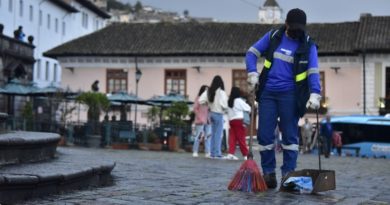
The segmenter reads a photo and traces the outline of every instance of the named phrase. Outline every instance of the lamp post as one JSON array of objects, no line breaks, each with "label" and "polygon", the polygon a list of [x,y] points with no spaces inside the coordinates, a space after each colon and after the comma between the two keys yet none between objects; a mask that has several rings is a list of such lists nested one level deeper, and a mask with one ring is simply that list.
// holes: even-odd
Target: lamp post
[{"label": "lamp post", "polygon": [[[142,73],[139,69],[138,67],[137,56],[135,59],[136,72],[135,70],[136,87],[136,97],[138,100],[138,84],[140,79],[142,75]],[[137,124],[137,106],[138,102],[136,102],[135,107],[135,115],[133,128],[134,130],[134,135],[135,133],[135,128]]]}]

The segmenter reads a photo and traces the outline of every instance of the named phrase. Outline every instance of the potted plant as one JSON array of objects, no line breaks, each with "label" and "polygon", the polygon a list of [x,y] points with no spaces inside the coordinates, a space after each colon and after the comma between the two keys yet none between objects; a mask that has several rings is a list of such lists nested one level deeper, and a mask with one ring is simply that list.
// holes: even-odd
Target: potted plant
[{"label": "potted plant", "polygon": [[143,132],[143,136],[144,134],[148,142],[144,143],[138,143],[139,147],[139,149],[144,150],[149,150],[158,151],[162,150],[162,143],[161,143],[158,135],[152,131],[151,130],[147,130]]},{"label": "potted plant", "polygon": [[[94,92],[86,92],[79,95],[76,99],[76,101],[84,104],[88,106],[87,117],[87,122],[84,127],[86,136],[91,135],[98,134],[99,130],[100,132],[99,126],[99,122],[101,111],[107,111],[109,107],[110,103],[106,95],[102,93]],[[94,144],[96,147],[96,144],[100,145],[101,143],[101,136],[92,138],[97,138],[92,141],[87,143],[88,144]],[[88,141],[92,140],[93,139],[88,139]]]},{"label": "potted plant", "polygon": [[169,107],[166,111],[166,116],[167,114],[169,124],[172,126],[172,134],[168,139],[168,147],[170,151],[178,151],[179,149],[179,144],[180,144],[179,140],[183,138],[184,129],[182,128],[186,127],[186,124],[185,119],[189,114],[189,109],[186,103],[184,102],[174,102],[171,107]]}]

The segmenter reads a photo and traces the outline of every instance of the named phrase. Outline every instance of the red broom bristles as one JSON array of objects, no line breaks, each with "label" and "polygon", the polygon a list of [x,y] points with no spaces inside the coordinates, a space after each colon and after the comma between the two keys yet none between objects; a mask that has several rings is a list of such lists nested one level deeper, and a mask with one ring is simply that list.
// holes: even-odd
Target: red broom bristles
[{"label": "red broom bristles", "polygon": [[260,172],[256,163],[253,159],[250,158],[244,162],[231,181],[228,186],[228,189],[233,191],[254,192],[262,192],[267,190],[267,186]]}]

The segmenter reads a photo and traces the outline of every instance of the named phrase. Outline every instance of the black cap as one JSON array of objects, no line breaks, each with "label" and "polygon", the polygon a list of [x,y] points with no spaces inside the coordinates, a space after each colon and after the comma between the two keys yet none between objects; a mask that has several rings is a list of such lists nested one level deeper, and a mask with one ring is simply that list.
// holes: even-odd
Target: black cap
[{"label": "black cap", "polygon": [[304,11],[300,9],[296,8],[295,9],[291,9],[287,14],[286,22],[292,30],[293,29],[300,29],[304,30],[306,25],[306,15]]}]

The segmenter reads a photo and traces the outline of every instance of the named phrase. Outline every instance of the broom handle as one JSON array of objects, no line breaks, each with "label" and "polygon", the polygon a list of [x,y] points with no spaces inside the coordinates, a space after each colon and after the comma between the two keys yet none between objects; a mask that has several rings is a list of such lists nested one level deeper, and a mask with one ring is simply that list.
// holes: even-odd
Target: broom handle
[{"label": "broom handle", "polygon": [[252,145],[253,129],[254,114],[255,110],[254,111],[255,105],[254,107],[255,102],[254,101],[255,97],[255,93],[257,89],[254,89],[254,90],[250,92],[250,103],[251,107],[250,118],[250,128],[249,132],[250,136],[249,145],[249,150],[248,159],[253,159]]},{"label": "broom handle", "polygon": [[321,170],[321,157],[320,153],[319,140],[319,112],[317,108],[316,111],[316,117],[317,125],[316,123],[317,135],[317,142],[318,154],[319,166],[319,170]]}]

